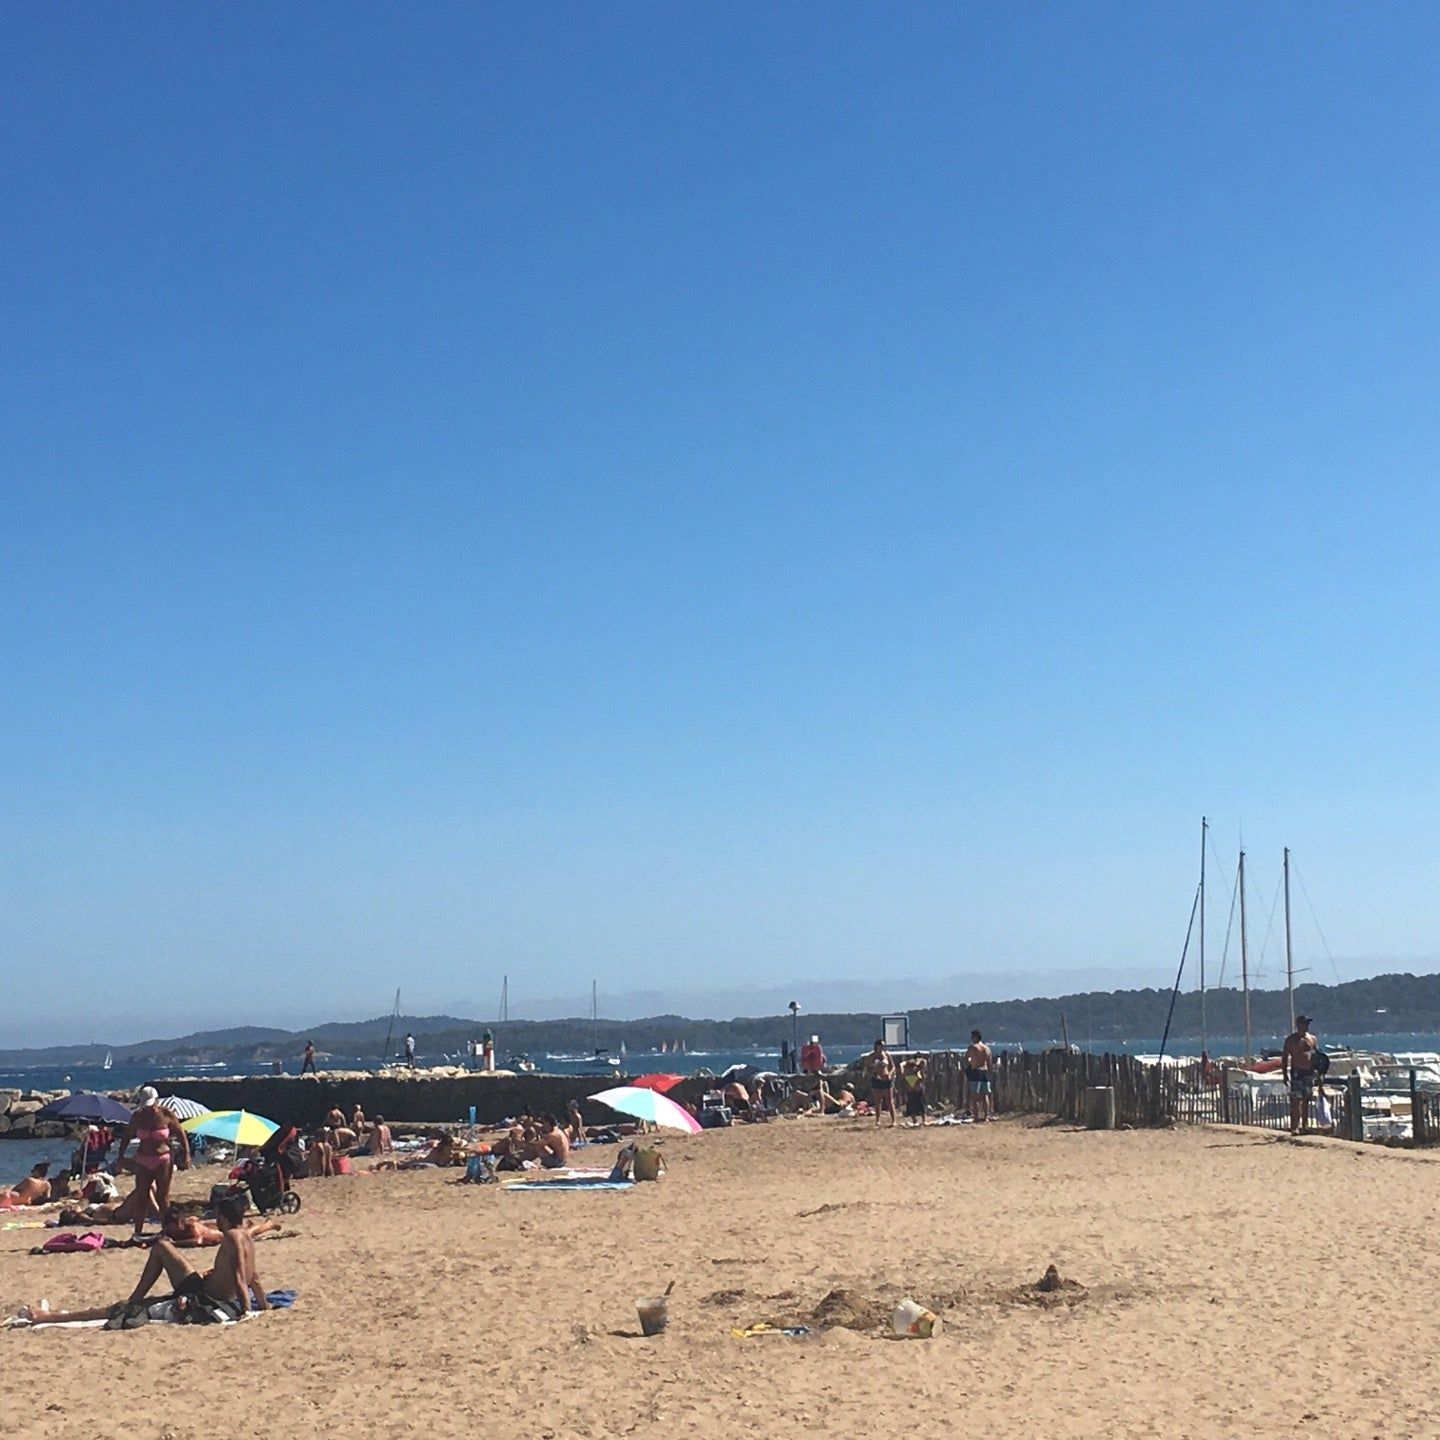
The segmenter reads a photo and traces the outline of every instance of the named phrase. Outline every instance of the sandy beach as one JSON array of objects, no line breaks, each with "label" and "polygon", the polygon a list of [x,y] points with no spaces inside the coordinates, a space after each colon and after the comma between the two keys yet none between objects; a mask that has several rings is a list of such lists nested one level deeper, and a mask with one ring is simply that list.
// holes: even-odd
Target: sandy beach
[{"label": "sandy beach", "polygon": [[[456,1172],[376,1174],[304,1182],[295,1235],[258,1244],[263,1281],[301,1292],[296,1308],[225,1328],[151,1326],[132,1333],[23,1330],[0,1334],[0,1394],[7,1417],[29,1416],[57,1435],[192,1438],[280,1413],[287,1431],[321,1423],[331,1435],[521,1435],[763,1437],[904,1430],[923,1437],[963,1429],[1045,1436],[1231,1436],[1307,1426],[1333,1437],[1440,1435],[1440,1408],[1426,1363],[1440,1336],[1433,1298],[1440,1262],[1427,1237],[1440,1161],[1422,1155],[1219,1128],[1097,1134],[1011,1118],[990,1126],[876,1133],[869,1122],[800,1120],[664,1140],[668,1177],[625,1193],[514,1194],[451,1183]],[[47,1297],[56,1307],[121,1297],[140,1269],[137,1253],[30,1257],[43,1231],[0,1233],[0,1305]],[[930,1341],[891,1340],[870,1326],[904,1293],[941,1312],[944,1332]],[[670,1329],[641,1339],[632,1302],[675,1281]],[[812,1326],[810,1338],[730,1333],[760,1320]],[[1050,1263],[1080,1287],[1041,1298],[1030,1288]],[[612,1152],[595,1147],[577,1158],[597,1165]]]}]

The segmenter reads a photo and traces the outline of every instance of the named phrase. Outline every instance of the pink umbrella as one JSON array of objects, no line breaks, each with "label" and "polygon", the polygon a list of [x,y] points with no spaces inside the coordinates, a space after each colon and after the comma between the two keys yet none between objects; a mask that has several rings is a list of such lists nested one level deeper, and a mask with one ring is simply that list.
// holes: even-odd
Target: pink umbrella
[{"label": "pink umbrella", "polygon": [[635,1086],[622,1086],[596,1093],[588,1098],[601,1102],[619,1113],[662,1126],[690,1133],[699,1133],[703,1128],[690,1113],[665,1096],[652,1089]]}]

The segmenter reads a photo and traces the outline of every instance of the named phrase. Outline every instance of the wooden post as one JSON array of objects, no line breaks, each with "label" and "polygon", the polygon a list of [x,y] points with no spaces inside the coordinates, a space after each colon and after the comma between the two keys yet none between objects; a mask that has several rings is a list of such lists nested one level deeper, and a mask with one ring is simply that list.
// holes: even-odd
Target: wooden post
[{"label": "wooden post", "polygon": [[1409,1083],[1412,1111],[1412,1142],[1418,1145],[1425,1143],[1426,1138],[1422,1096],[1418,1087],[1416,1070],[1412,1067],[1409,1072]]},{"label": "wooden post", "polygon": [[1086,1127],[1093,1130],[1114,1130],[1116,1126],[1116,1100],[1115,1091],[1112,1086],[1092,1086],[1085,1092],[1086,1104]]},{"label": "wooden post", "polygon": [[1232,1123],[1230,1096],[1230,1065],[1226,1064],[1221,1067],[1221,1086],[1220,1109],[1222,1122],[1227,1124]]},{"label": "wooden post", "polygon": [[1364,1137],[1360,1076],[1353,1072],[1347,1079],[1347,1119],[1348,1139],[1363,1143]]}]

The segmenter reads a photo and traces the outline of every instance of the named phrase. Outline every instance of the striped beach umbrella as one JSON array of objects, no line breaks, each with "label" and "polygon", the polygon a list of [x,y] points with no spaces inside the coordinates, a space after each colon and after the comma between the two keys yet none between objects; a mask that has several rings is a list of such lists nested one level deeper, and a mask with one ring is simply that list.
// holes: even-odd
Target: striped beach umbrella
[{"label": "striped beach umbrella", "polygon": [[182,1121],[196,1118],[211,1113],[209,1108],[189,1098],[171,1095],[160,1099],[157,1103],[160,1107],[165,1109]]}]

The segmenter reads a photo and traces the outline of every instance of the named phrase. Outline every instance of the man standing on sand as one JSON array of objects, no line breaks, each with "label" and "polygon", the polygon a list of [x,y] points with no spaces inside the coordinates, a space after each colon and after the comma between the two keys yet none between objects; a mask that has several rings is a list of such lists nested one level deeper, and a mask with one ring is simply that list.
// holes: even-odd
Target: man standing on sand
[{"label": "man standing on sand", "polygon": [[892,1129],[897,1123],[894,1093],[895,1067],[894,1063],[882,1039],[876,1039],[871,1055],[867,1059],[865,1068],[871,1089],[871,1102],[874,1107],[876,1126],[880,1126],[881,1114],[888,1112]]},{"label": "man standing on sand", "polygon": [[1289,1090],[1291,1119],[1290,1134],[1297,1134],[1309,1130],[1309,1108],[1315,1081],[1314,1056],[1319,1044],[1309,1030],[1312,1017],[1296,1014],[1295,1029],[1286,1039],[1282,1051],[1282,1074]]},{"label": "man standing on sand", "polygon": [[970,1098],[971,1118],[976,1124],[993,1118],[993,1079],[992,1070],[993,1054],[977,1028],[971,1031],[971,1042],[964,1054],[963,1061]]}]

